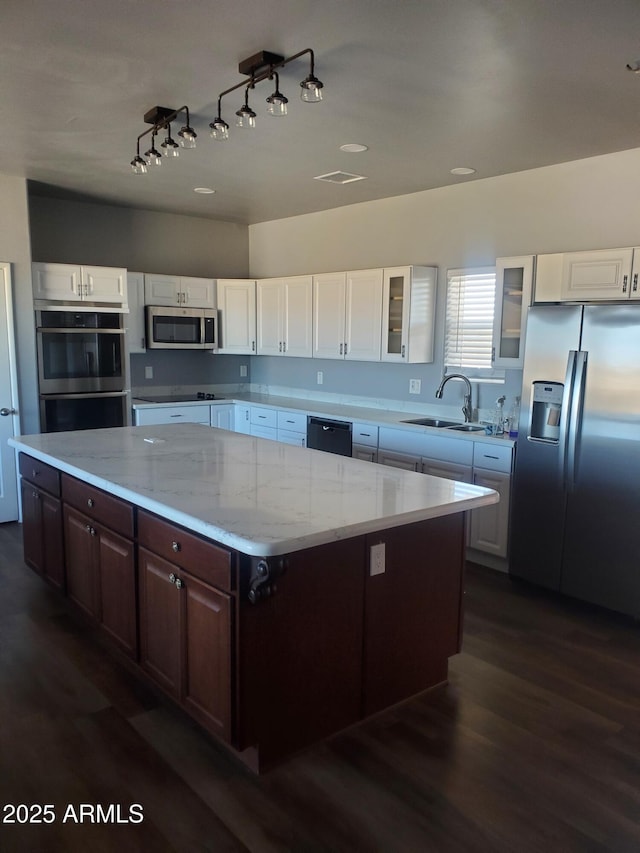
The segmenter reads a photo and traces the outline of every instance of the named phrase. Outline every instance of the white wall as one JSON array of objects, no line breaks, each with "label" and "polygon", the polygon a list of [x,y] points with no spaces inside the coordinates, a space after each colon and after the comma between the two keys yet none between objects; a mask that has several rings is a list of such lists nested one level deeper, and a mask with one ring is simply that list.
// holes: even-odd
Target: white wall
[{"label": "white wall", "polygon": [[[343,390],[346,378],[355,379],[359,394],[433,403],[433,394],[442,370],[444,295],[447,268],[493,264],[496,257],[573,250],[640,245],[640,148],[627,151],[495,178],[478,180],[433,190],[253,225],[249,229],[250,269],[252,278],[408,264],[426,264],[439,266],[435,364],[426,366],[398,366],[392,374],[363,364],[354,369],[340,361],[325,369],[323,391]],[[252,366],[252,381],[280,385],[314,383],[312,368],[295,359],[257,359]],[[519,392],[520,371],[508,371],[505,391],[509,397]],[[482,386],[480,406],[490,407],[497,395],[495,386]],[[408,398],[408,379],[413,377],[423,379],[422,396]],[[348,192],[348,185],[335,187],[336,194]],[[360,170],[366,172],[365,159]]]},{"label": "white wall", "polygon": [[11,264],[12,271],[14,310],[19,383],[21,429],[24,434],[39,432],[39,420],[37,406],[37,386],[34,321],[32,297],[30,245],[26,181],[21,178],[0,174],[0,197],[2,201],[0,208],[0,260]]}]

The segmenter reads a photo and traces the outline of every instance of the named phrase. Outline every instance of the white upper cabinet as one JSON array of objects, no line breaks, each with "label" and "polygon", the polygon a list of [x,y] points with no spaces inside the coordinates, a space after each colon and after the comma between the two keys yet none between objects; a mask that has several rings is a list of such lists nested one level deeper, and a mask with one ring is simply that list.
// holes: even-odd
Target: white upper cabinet
[{"label": "white upper cabinet", "polygon": [[369,361],[379,361],[381,356],[381,334],[383,271],[378,269],[324,274],[313,277],[313,356],[320,358],[326,358]]},{"label": "white upper cabinet", "polygon": [[127,272],[127,285],[129,313],[126,318],[126,336],[129,353],[142,353],[146,351],[146,337],[144,307],[144,273]]},{"label": "white upper cabinet", "polygon": [[530,304],[533,279],[534,255],[506,258],[498,258],[496,262],[496,277],[493,338],[493,366],[503,368],[520,368],[523,364],[527,309]]},{"label": "white upper cabinet", "polygon": [[348,360],[379,361],[381,357],[381,340],[383,273],[381,269],[347,272],[346,280],[345,345],[344,357]]},{"label": "white upper cabinet", "polygon": [[256,354],[256,281],[241,279],[217,279],[217,295],[218,323],[220,343],[218,350],[218,354]]},{"label": "white upper cabinet", "polygon": [[433,351],[437,273],[436,267],[406,266],[383,269],[382,330],[382,361],[405,363],[428,363],[433,361]]},{"label": "white upper cabinet", "polygon": [[625,247],[627,248],[541,255],[537,257],[536,272],[535,303],[545,302],[640,299],[640,247]]},{"label": "white upper cabinet", "polygon": [[108,267],[71,265],[51,263],[34,263],[32,268],[34,300],[52,300],[70,302],[81,302],[112,303],[127,307],[127,274],[125,269]]},{"label": "white upper cabinet", "polygon": [[313,276],[313,357],[329,359],[344,359],[346,273],[338,272]]},{"label": "white upper cabinet", "polygon": [[215,283],[213,279],[193,277],[174,276],[157,274],[145,274],[145,304],[170,307],[183,306],[198,308],[215,308]]},{"label": "white upper cabinet", "polygon": [[300,357],[311,357],[312,350],[312,276],[296,276],[277,279],[258,280],[257,285],[257,353],[264,355],[280,355]]}]

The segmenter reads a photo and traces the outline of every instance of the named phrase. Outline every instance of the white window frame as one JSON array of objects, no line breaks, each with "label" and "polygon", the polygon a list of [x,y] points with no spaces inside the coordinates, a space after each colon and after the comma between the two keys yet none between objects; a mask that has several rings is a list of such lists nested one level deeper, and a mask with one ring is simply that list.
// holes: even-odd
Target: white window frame
[{"label": "white window frame", "polygon": [[[460,372],[477,382],[488,381],[505,381],[505,370],[492,367],[493,327],[494,323],[496,270],[495,266],[447,269],[447,282],[443,352],[444,373]],[[473,296],[473,287],[478,287],[479,296]],[[484,356],[485,364],[480,363]]]}]

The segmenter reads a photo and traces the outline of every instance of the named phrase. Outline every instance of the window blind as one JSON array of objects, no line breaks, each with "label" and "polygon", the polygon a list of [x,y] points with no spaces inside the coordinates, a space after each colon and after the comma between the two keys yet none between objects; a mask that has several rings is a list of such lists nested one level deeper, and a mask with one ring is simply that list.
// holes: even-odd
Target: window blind
[{"label": "window blind", "polygon": [[444,367],[484,369],[492,367],[492,346],[495,287],[495,267],[485,267],[483,268],[449,270],[447,274],[447,291],[446,302]]}]

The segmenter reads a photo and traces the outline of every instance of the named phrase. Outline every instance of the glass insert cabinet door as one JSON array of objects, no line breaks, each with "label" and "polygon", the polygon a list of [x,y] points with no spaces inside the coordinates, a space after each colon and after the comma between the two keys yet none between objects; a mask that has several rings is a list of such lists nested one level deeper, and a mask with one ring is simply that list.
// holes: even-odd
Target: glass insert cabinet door
[{"label": "glass insert cabinet door", "polygon": [[513,368],[522,367],[523,363],[526,325],[526,312],[531,300],[534,262],[534,255],[508,258],[498,258],[496,262],[496,281],[493,338],[493,363],[494,367]]}]

